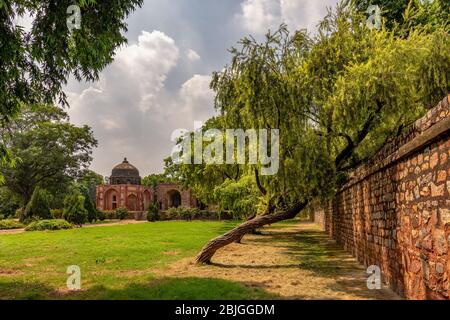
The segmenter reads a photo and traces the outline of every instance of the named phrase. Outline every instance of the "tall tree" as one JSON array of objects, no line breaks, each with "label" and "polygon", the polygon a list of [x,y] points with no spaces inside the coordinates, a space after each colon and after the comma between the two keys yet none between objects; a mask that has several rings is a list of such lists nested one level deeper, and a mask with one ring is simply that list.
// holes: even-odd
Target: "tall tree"
[{"label": "tall tree", "polygon": [[5,176],[5,186],[15,193],[21,196],[24,204],[28,203],[37,185],[49,191],[57,193],[62,189],[66,189],[67,185],[77,177],[79,173],[87,168],[92,160],[91,156],[92,150],[98,144],[91,130],[88,126],[78,127],[68,122],[68,116],[66,112],[57,107],[49,105],[37,105],[24,108],[21,116],[11,122],[8,129],[9,140],[7,145],[12,155],[18,159],[13,167],[6,165],[0,166],[0,172]]},{"label": "tall tree", "polygon": [[[406,37],[397,37],[389,29],[369,30],[365,23],[366,17],[340,5],[335,12],[330,12],[321,24],[318,36],[310,39],[304,31],[290,35],[284,26],[278,32],[268,35],[265,43],[258,43],[252,39],[242,39],[240,48],[232,50],[232,63],[222,71],[213,75],[212,87],[216,92],[216,106],[221,113],[222,128],[261,129],[276,128],[280,130],[280,168],[276,176],[258,176],[262,166],[244,166],[242,171],[254,170],[262,192],[270,200],[265,204],[275,206],[268,214],[260,215],[246,222],[222,236],[210,241],[197,256],[197,263],[208,263],[218,249],[240,239],[245,234],[265,225],[296,217],[312,200],[328,198],[345,182],[348,171],[372,155],[405,125],[409,124],[448,93],[450,88],[450,38],[445,31],[439,30],[429,33],[420,28],[412,29]],[[181,176],[204,176],[207,171],[221,172],[225,165],[177,166]]]},{"label": "tall tree", "polygon": [[[0,126],[5,127],[20,110],[22,105],[26,105],[38,103],[53,104],[57,102],[66,104],[66,96],[62,89],[71,73],[77,80],[94,81],[98,79],[99,72],[113,60],[115,50],[127,41],[123,34],[127,29],[125,19],[133,10],[142,5],[143,0],[112,0],[108,1],[88,0],[80,0],[78,4],[81,11],[81,21],[80,28],[69,30],[67,23],[73,13],[67,13],[69,7],[75,3],[71,0],[49,0],[45,1],[37,0],[0,0]],[[31,31],[27,31],[21,26],[17,24],[17,18],[28,14],[33,20]],[[0,162],[6,163],[10,161],[8,150],[0,140]]]}]

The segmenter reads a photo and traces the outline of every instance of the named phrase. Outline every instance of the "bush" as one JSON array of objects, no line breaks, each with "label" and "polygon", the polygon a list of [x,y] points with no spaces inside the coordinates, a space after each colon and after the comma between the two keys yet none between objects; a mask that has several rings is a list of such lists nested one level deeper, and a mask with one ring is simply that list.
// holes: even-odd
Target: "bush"
[{"label": "bush", "polygon": [[167,215],[169,219],[174,220],[179,219],[180,217],[180,210],[177,208],[169,208],[167,211]]},{"label": "bush", "polygon": [[51,219],[53,218],[49,208],[48,199],[48,195],[45,190],[38,187],[36,187],[31,198],[31,199],[27,205],[19,218],[21,222],[28,220],[34,217],[41,219]]},{"label": "bush", "polygon": [[83,223],[87,222],[88,215],[87,211],[84,207],[84,202],[85,200],[83,196],[78,193],[74,193],[74,194],[67,196],[64,202],[64,208],[63,215],[64,219],[73,224],[81,227]]},{"label": "bush", "polygon": [[99,221],[104,221],[106,219],[106,215],[105,212],[102,211],[98,211],[97,213],[97,217]]},{"label": "bush", "polygon": [[180,216],[181,218],[187,221],[191,221],[192,220],[193,214],[192,210],[188,208],[181,207],[179,208]]},{"label": "bush", "polygon": [[122,220],[124,220],[128,218],[128,210],[125,208],[119,208],[117,209],[116,210],[116,215],[117,219]]},{"label": "bush", "polygon": [[52,215],[54,218],[55,219],[63,219],[63,210],[61,209],[51,209],[50,211]]},{"label": "bush", "polygon": [[23,224],[15,220],[0,220],[0,230],[4,230],[19,229],[25,227]]},{"label": "bush", "polygon": [[87,218],[90,223],[95,222],[98,218],[98,212],[92,199],[90,194],[89,189],[83,186],[80,186],[80,191],[81,193],[84,197],[84,207],[87,211],[88,215],[88,218]]},{"label": "bush", "polygon": [[150,222],[155,222],[160,220],[159,209],[159,207],[157,203],[151,203],[148,209],[147,216],[147,220]]},{"label": "bush", "polygon": [[25,230],[28,231],[35,231],[54,230],[60,230],[71,229],[72,225],[68,222],[64,220],[60,219],[56,220],[42,220],[34,222],[27,226]]}]

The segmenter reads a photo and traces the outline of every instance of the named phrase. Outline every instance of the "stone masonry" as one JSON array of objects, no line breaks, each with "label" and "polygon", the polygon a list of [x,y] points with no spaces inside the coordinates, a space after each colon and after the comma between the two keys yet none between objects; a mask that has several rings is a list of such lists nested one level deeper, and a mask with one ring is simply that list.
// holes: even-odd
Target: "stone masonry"
[{"label": "stone masonry", "polygon": [[387,145],[368,162],[354,171],[348,184],[344,186],[328,204],[315,210],[315,220],[340,244],[366,266],[376,265],[381,268],[383,280],[401,295],[409,299],[450,299],[450,115],[449,96]]}]

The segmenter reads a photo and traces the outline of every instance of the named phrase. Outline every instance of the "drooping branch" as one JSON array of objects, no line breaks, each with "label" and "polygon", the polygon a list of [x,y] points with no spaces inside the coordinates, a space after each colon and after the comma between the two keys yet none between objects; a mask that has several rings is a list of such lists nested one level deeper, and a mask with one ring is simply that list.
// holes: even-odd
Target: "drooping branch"
[{"label": "drooping branch", "polygon": [[347,145],[339,154],[336,158],[335,163],[337,169],[342,169],[342,165],[350,158],[354,151],[368,135],[373,124],[377,116],[381,111],[384,105],[380,100],[376,100],[377,107],[373,114],[372,112],[358,133],[356,138],[354,141],[348,137],[347,140]]},{"label": "drooping branch", "polygon": [[259,177],[259,173],[258,169],[255,168],[255,178],[257,186],[263,196],[267,195],[267,191],[262,185]]}]

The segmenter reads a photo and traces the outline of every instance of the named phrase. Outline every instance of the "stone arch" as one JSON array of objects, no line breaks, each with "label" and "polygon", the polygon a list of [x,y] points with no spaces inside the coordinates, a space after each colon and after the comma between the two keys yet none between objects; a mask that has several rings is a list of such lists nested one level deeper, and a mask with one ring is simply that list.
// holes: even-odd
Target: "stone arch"
[{"label": "stone arch", "polygon": [[119,206],[119,194],[117,190],[112,188],[112,189],[107,190],[105,193],[104,202],[104,206],[105,210],[114,210],[118,208]]},{"label": "stone arch", "polygon": [[134,194],[130,194],[128,197],[127,201],[128,205],[127,204],[127,209],[131,211],[138,211],[138,205],[137,196]]},{"label": "stone arch", "polygon": [[166,203],[167,201],[167,208],[177,208],[181,206],[182,204],[182,199],[181,194],[178,190],[172,189],[167,192]]}]

